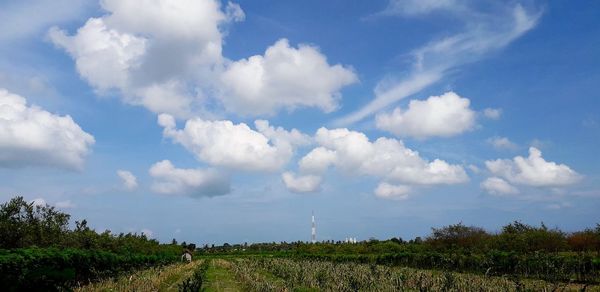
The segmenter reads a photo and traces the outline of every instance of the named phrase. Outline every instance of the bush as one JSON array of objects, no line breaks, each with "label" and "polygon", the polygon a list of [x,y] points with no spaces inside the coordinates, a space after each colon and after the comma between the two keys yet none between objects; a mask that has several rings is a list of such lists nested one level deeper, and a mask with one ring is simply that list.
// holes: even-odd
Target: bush
[{"label": "bush", "polygon": [[78,284],[85,284],[106,277],[114,276],[120,273],[134,269],[166,264],[178,260],[178,254],[152,254],[148,255],[140,254],[118,254],[106,251],[92,250],[46,248],[23,248],[25,249],[0,250],[0,281],[5,291],[53,291],[70,288]]}]

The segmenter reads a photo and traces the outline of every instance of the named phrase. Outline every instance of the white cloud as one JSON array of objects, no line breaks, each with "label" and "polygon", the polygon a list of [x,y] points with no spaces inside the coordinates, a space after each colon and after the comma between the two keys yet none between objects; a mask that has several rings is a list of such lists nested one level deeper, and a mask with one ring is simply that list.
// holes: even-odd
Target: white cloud
[{"label": "white cloud", "polygon": [[393,15],[414,16],[421,15],[429,13],[436,11],[445,10],[450,10],[459,8],[459,2],[455,0],[390,0],[385,10],[376,15]]},{"label": "white cloud", "polygon": [[[54,206],[58,208],[67,209],[71,209],[76,207],[75,203],[74,205],[70,200],[66,200],[64,201],[60,201],[55,203]],[[42,207],[48,205],[49,205],[45,199],[41,198],[37,198],[31,201],[30,201],[33,205],[34,206],[38,206]]]},{"label": "white cloud", "polygon": [[428,161],[420,157],[418,153],[405,147],[401,141],[395,139],[379,138],[375,142],[370,142],[367,136],[362,133],[343,129],[337,129],[329,130],[321,127],[316,133],[315,140],[321,146],[314,149],[300,160],[300,170],[305,173],[321,173],[331,166],[335,167],[345,173],[353,175],[367,175],[377,177],[385,180],[408,184],[423,185],[450,184],[462,183],[468,181],[468,176],[462,167],[458,165],[452,165],[442,160],[436,159],[432,161]]},{"label": "white cloud", "polygon": [[384,78],[376,87],[374,91],[375,98],[365,106],[356,111],[336,120],[336,125],[347,125],[361,120],[400,100],[416,93],[439,81],[445,76],[465,64],[479,60],[493,52],[506,46],[534,27],[540,15],[540,12],[529,13],[519,4],[513,7],[505,6],[499,6],[495,9],[490,11],[473,11],[462,4],[461,9],[446,9],[451,1],[410,1],[406,2],[415,6],[418,2],[422,7],[413,11],[425,13],[440,9],[451,12],[457,19],[465,22],[466,31],[427,44],[413,51],[412,55],[414,59],[412,70],[405,77],[400,79]]},{"label": "white cloud", "polygon": [[470,164],[467,166],[471,171],[472,172],[476,174],[480,173],[481,170],[480,169],[478,166],[471,164]]},{"label": "white cloud", "polygon": [[489,171],[496,176],[504,178],[510,183],[538,187],[558,187],[567,186],[578,182],[582,178],[579,174],[566,165],[544,160],[541,151],[533,147],[529,147],[529,157],[526,158],[519,156],[514,157],[513,160],[506,159],[502,159],[487,161],[485,163]]},{"label": "white cloud", "polygon": [[48,203],[44,200],[46,199],[41,198],[37,198],[33,200],[30,202],[34,205],[32,206],[44,206]]},{"label": "white cloud", "polygon": [[518,189],[510,184],[502,178],[494,177],[490,177],[492,178],[488,178],[479,185],[489,193],[493,195],[500,195],[515,194],[520,193]]},{"label": "white cloud", "polygon": [[182,145],[189,151],[195,155],[198,160],[206,162],[212,165],[236,169],[254,171],[276,171],[285,165],[293,155],[295,146],[299,144],[308,143],[308,137],[296,130],[286,131],[281,128],[274,129],[265,121],[256,121],[258,131],[253,130],[244,123],[234,124],[229,120],[215,121],[206,121],[199,118],[188,120],[182,130],[176,129],[175,121],[173,117],[164,114],[159,116],[159,124],[164,127],[163,135]]},{"label": "white cloud", "polygon": [[75,61],[77,69],[81,76],[101,94],[115,89],[127,104],[140,105],[155,113],[167,113],[180,118],[191,118],[219,106],[224,106],[227,111],[245,115],[271,114],[280,109],[293,109],[297,107],[316,107],[328,112],[337,108],[341,88],[356,81],[357,77],[352,70],[341,65],[329,65],[324,55],[314,46],[300,45],[295,49],[284,38],[268,48],[264,55],[258,55],[237,61],[230,61],[222,56],[222,45],[228,23],[244,20],[245,14],[238,4],[229,2],[223,8],[217,0],[183,0],[179,1],[157,0],[102,0],[101,4],[106,14],[98,18],[90,18],[73,36],[54,26],[49,32],[50,41],[68,52]]},{"label": "white cloud", "polygon": [[154,236],[154,232],[152,230],[145,228],[143,229],[141,229],[141,233],[145,235],[148,238],[153,238]]},{"label": "white cloud", "polygon": [[77,70],[90,84],[100,90],[107,90],[111,88],[126,88],[130,81],[129,71],[139,67],[142,58],[146,50],[146,39],[118,31],[107,27],[105,21],[101,18],[92,18],[87,21],[85,25],[79,29],[76,37],[69,37],[63,32],[54,27],[49,32],[50,39],[58,46],[65,48],[76,61]]},{"label": "white cloud", "polygon": [[434,136],[447,137],[460,134],[473,128],[475,124],[475,112],[469,108],[470,104],[469,99],[461,97],[453,92],[448,92],[440,96],[432,96],[425,100],[411,100],[407,110],[403,110],[400,108],[395,108],[393,112],[380,114],[376,118],[376,126],[380,129],[385,130],[399,136],[409,136],[419,138],[425,138]]},{"label": "white cloud", "polygon": [[282,175],[282,179],[287,189],[293,192],[298,193],[305,193],[318,191],[320,189],[320,185],[322,178],[316,175],[311,175],[297,176],[293,173],[289,172],[284,172]]},{"label": "white cloud", "polygon": [[489,144],[490,144],[495,148],[501,150],[514,150],[518,148],[518,146],[514,143],[510,141],[507,137],[501,137],[495,136],[497,137],[492,137],[486,140]]},{"label": "white cloud", "polygon": [[150,175],[155,179],[151,187],[154,192],[162,194],[175,195],[185,195],[193,197],[210,197],[224,195],[230,192],[230,183],[227,177],[212,169],[183,169],[177,168],[168,160],[164,160],[154,164],[149,171]]},{"label": "white cloud", "polygon": [[289,42],[285,39],[281,39],[266,50],[264,56],[257,55],[234,62],[224,71],[221,77],[224,91],[222,95],[226,108],[242,114],[251,115],[272,114],[279,109],[283,108],[292,109],[302,106],[319,108],[327,113],[337,109],[341,88],[357,81],[357,77],[352,70],[341,65],[329,65],[325,57],[315,47],[307,45],[301,45],[297,48],[290,47]]},{"label": "white cloud", "polygon": [[50,113],[36,106],[28,106],[25,98],[11,93],[0,87],[0,167],[19,167],[33,165],[52,166],[70,169],[79,169],[83,168],[85,156],[90,152],[90,148],[95,141],[93,136],[85,132],[73,120],[70,116],[61,116]]},{"label": "white cloud", "polygon": [[100,5],[108,13],[98,18],[91,18],[72,37],[66,32],[55,27],[49,31],[49,36],[54,44],[66,50],[75,61],[78,73],[101,93],[107,90],[115,89],[119,91],[126,103],[143,106],[154,112],[160,113],[164,112],[183,117],[189,116],[188,112],[204,108],[202,90],[208,88],[215,79],[215,72],[224,62],[221,54],[223,33],[220,28],[229,21],[243,20],[243,12],[237,5],[230,3],[226,8],[228,16],[221,9],[219,1],[211,0],[185,0],[179,1],[157,0],[103,0]]},{"label": "white cloud", "polygon": [[324,147],[316,147],[299,161],[299,167],[302,172],[309,173],[321,173],[325,172],[330,165],[334,164],[337,158],[337,154],[335,150],[331,150]]},{"label": "white cloud", "polygon": [[384,183],[380,183],[374,191],[374,193],[377,197],[387,199],[391,199],[400,200],[407,199],[410,191],[410,187],[403,185],[393,185],[388,183],[382,182]]},{"label": "white cloud", "polygon": [[502,114],[502,110],[501,109],[487,108],[483,110],[483,112],[484,116],[490,119],[496,120],[499,119]]},{"label": "white cloud", "polygon": [[133,190],[137,188],[138,187],[137,178],[129,171],[123,170],[119,170],[118,169],[117,174],[121,179],[124,187],[128,190]]},{"label": "white cloud", "polygon": [[254,124],[258,132],[259,132],[272,141],[276,144],[288,144],[296,146],[308,145],[308,144],[312,143],[312,138],[309,136],[295,129],[288,131],[281,127],[276,128],[270,125],[268,121],[264,120],[256,120]]},{"label": "white cloud", "polygon": [[226,17],[231,21],[239,22],[245,20],[245,14],[239,5],[239,4],[228,2],[225,11]]},{"label": "white cloud", "polygon": [[68,209],[72,209],[76,207],[76,205],[69,200],[64,200],[66,201],[60,201],[55,204],[55,205],[57,208]]}]

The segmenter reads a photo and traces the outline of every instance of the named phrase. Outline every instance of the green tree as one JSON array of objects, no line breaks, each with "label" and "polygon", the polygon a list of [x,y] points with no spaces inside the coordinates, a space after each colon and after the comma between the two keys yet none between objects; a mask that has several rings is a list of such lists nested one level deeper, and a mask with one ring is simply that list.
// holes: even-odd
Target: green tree
[{"label": "green tree", "polygon": [[67,232],[70,215],[63,213],[48,205],[34,205],[34,203],[25,201],[23,197],[19,196],[14,198],[0,206],[0,248],[14,248],[30,246],[37,246],[44,247],[58,244],[61,240],[63,235]]}]

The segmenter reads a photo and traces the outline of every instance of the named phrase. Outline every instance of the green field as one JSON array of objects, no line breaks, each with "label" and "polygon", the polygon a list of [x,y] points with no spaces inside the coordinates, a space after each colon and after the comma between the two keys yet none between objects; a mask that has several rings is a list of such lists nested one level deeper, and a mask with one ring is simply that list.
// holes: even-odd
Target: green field
[{"label": "green field", "polygon": [[[336,263],[327,261],[304,260],[284,258],[249,257],[211,257],[197,260],[189,264],[175,264],[158,269],[153,268],[135,273],[130,276],[124,276],[77,288],[76,291],[600,291],[600,286],[558,282],[553,283],[545,281],[510,277],[485,276],[471,274],[418,269],[380,265],[349,263]],[[194,270],[200,270],[201,285],[191,290],[183,286],[183,282],[194,275]]]},{"label": "green field", "polygon": [[[69,215],[48,206],[35,206],[18,197],[0,206],[0,280],[2,291],[299,291],[600,291],[600,226],[570,233],[548,228],[544,225],[532,226],[517,221],[504,226],[500,232],[491,233],[479,227],[456,224],[432,229],[432,233],[424,239],[418,237],[406,241],[396,237],[385,240],[372,239],[349,243],[338,241],[249,243],[196,246],[192,243],[179,243],[174,239],[168,243],[161,243],[142,234],[114,234],[108,231],[99,233],[89,228],[86,221],[76,221],[73,230],[68,225]],[[195,261],[181,264],[181,255],[185,252],[193,254]]]}]

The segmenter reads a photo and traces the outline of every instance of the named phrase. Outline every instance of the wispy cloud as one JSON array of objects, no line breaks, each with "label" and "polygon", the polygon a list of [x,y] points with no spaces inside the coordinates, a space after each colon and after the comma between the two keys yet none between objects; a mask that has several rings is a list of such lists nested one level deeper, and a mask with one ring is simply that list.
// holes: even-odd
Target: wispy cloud
[{"label": "wispy cloud", "polygon": [[[374,91],[375,98],[369,103],[358,110],[335,121],[335,125],[347,125],[357,122],[402,99],[417,93],[442,79],[450,72],[465,64],[477,61],[487,56],[491,53],[506,46],[536,26],[542,11],[527,11],[521,4],[510,7],[500,7],[485,13],[469,9],[451,9],[451,5],[444,5],[434,7],[437,9],[422,9],[417,15],[423,15],[443,8],[445,12],[450,13],[465,23],[465,30],[460,33],[431,42],[411,52],[413,59],[412,68],[406,77],[390,82],[388,77],[378,83]],[[383,15],[398,14],[407,17],[406,13],[393,13],[389,11]]]},{"label": "wispy cloud", "polygon": [[509,140],[507,137],[493,136],[495,137],[488,138],[486,141],[496,149],[499,150],[514,150],[518,149],[518,145]]}]

